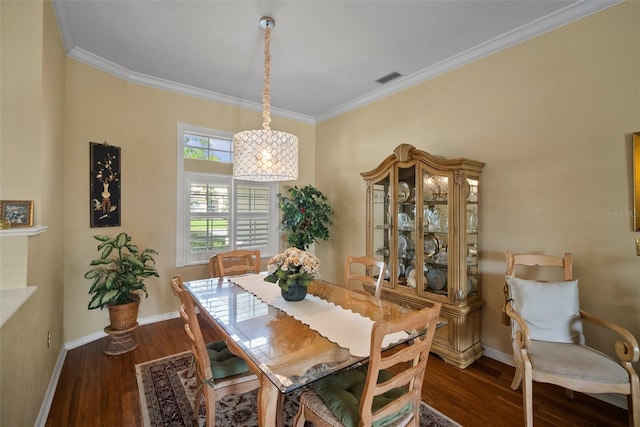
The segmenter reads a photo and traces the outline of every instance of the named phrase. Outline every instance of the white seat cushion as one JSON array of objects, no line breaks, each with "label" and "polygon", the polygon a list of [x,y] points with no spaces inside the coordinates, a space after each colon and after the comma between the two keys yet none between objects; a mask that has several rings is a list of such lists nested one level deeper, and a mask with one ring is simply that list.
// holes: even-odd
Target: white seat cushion
[{"label": "white seat cushion", "polygon": [[532,340],[527,353],[534,370],[541,373],[554,374],[573,379],[585,381],[591,381],[609,384],[620,384],[629,383],[629,376],[626,370],[618,363],[607,355],[589,347],[577,344],[557,343]]}]

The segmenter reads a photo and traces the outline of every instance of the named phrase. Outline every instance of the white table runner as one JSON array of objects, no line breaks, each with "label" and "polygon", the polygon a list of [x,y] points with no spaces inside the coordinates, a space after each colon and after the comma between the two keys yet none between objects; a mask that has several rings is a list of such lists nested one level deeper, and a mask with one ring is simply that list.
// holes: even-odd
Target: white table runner
[{"label": "white table runner", "polygon": [[[283,299],[280,289],[277,284],[264,281],[266,274],[262,273],[255,275],[233,277],[232,281],[258,298],[269,305],[279,309],[310,327],[331,341],[348,350],[355,357],[368,357],[370,352],[370,340],[372,328],[374,323],[371,319],[310,294],[302,301],[290,302]],[[391,344],[407,338],[408,334],[404,332],[387,335],[383,343],[383,348]]]}]

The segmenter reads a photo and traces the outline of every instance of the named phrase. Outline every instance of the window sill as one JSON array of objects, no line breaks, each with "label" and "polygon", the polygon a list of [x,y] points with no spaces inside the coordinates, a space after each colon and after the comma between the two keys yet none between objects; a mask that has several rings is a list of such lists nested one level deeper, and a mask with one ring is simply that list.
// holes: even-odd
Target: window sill
[{"label": "window sill", "polygon": [[0,327],[30,298],[37,288],[36,286],[26,286],[28,287],[5,289],[0,290]]}]

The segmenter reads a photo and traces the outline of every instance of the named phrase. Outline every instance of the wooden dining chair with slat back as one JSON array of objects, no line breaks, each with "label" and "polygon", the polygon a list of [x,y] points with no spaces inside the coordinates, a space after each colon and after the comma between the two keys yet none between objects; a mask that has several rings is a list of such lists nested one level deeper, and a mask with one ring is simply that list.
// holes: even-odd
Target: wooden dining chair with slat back
[{"label": "wooden dining chair with slat back", "polygon": [[225,277],[243,274],[260,272],[260,250],[233,250],[219,253],[211,257],[209,263],[210,277]]},{"label": "wooden dining chair with slat back", "polygon": [[180,305],[179,312],[184,322],[184,327],[191,344],[196,367],[196,372],[198,384],[194,404],[193,421],[197,422],[201,399],[204,400],[206,427],[215,427],[215,404],[218,399],[229,394],[243,394],[259,387],[259,378],[251,372],[246,362],[241,358],[231,353],[223,341],[215,341],[205,345],[192,297],[185,289],[181,277],[176,275],[170,282],[173,292],[180,298]]},{"label": "wooden dining chair with slat back", "polygon": [[214,278],[218,278],[223,277],[220,273],[218,263],[217,254],[211,256],[209,260],[208,267],[209,265],[209,277]]},{"label": "wooden dining chair with slat back", "polygon": [[[363,256],[359,257],[347,256],[345,263],[344,283],[346,288],[354,290],[358,292],[366,292],[362,284],[372,285],[374,288],[374,297],[379,301],[382,289],[382,283],[384,279],[386,266],[384,262],[371,257]],[[353,289],[354,282],[358,282],[359,288]]]},{"label": "wooden dining chair with slat back", "polygon": [[[441,307],[438,303],[396,320],[375,322],[371,331],[370,358],[368,364],[345,370],[319,380],[301,393],[299,410],[294,421],[294,427],[302,427],[307,420],[318,426],[370,426],[376,424],[388,426],[418,426],[420,418],[421,390],[428,358]],[[426,327],[426,334],[392,350],[383,351],[382,346],[385,336],[401,331],[419,330]]]},{"label": "wooden dining chair with slat back", "polygon": [[[505,301],[505,313],[512,328],[512,344],[516,371],[511,387],[515,390],[522,384],[525,426],[533,427],[533,382],[551,383],[566,388],[568,398],[573,398],[573,391],[588,393],[618,393],[627,395],[630,425],[640,427],[640,391],[639,378],[631,364],[639,361],[640,353],[637,341],[629,331],[613,323],[587,313],[579,307],[578,281],[572,279],[572,256],[567,252],[563,257],[535,254],[515,255],[506,250]],[[582,324],[583,320],[618,334],[618,340],[611,350],[618,354],[618,361],[586,345]],[[522,276],[525,270],[540,276],[542,270],[554,270],[562,269],[564,280],[546,281],[552,277],[546,276],[541,280],[525,280]],[[519,267],[519,277],[516,277],[516,267]]]}]

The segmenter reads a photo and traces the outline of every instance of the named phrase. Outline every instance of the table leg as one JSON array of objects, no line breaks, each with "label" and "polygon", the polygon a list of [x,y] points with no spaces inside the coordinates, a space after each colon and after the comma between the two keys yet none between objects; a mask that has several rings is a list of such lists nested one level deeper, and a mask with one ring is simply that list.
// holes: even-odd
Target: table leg
[{"label": "table leg", "polygon": [[284,395],[280,391],[265,375],[260,375],[260,388],[258,398],[258,424],[262,427],[271,427],[281,425],[281,416],[279,413],[282,408],[282,402]]}]

